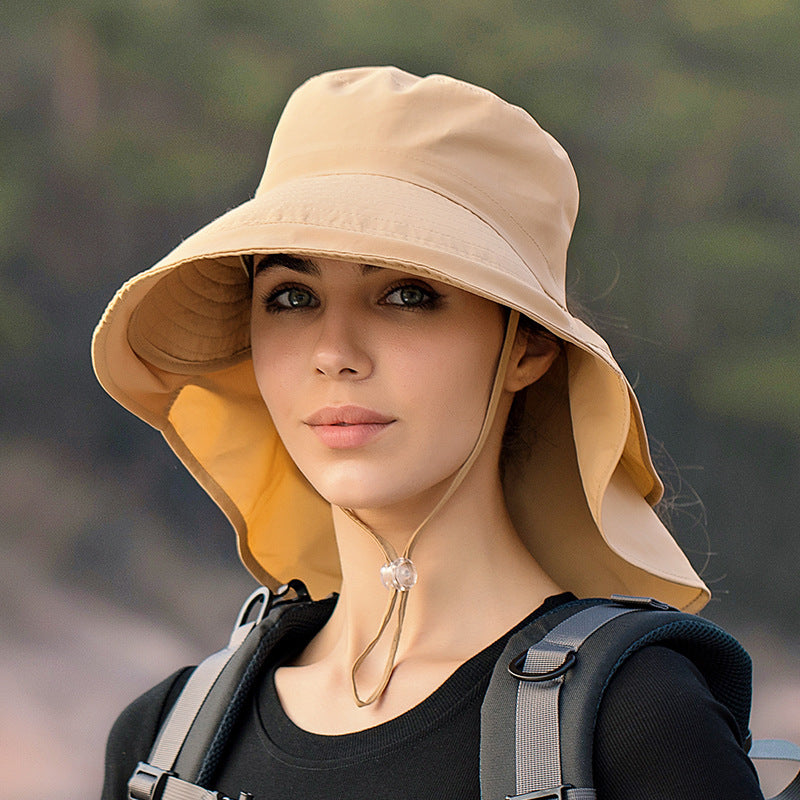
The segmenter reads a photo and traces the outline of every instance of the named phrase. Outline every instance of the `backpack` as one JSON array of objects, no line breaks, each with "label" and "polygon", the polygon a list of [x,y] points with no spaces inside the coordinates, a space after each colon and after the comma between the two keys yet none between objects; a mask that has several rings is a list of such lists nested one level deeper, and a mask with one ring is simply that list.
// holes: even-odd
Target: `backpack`
[{"label": "backpack", "polygon": [[[703,675],[713,695],[728,708],[739,727],[742,741],[750,743],[748,728],[751,694],[751,660],[737,641],[713,623],[648,598],[614,596],[609,599],[574,600],[540,616],[510,638],[490,680],[481,712],[480,775],[482,799],[496,800],[594,800],[592,754],[595,720],[602,696],[613,675],[631,654],[650,643],[670,647],[690,658]],[[336,596],[313,602],[301,581],[292,581],[273,593],[261,586],[243,604],[227,647],[203,661],[193,672],[161,728],[146,762],[140,762],[128,782],[129,800],[231,800],[207,788],[223,757],[228,737],[250,692],[265,665],[314,635],[332,613]],[[777,739],[752,743],[750,757],[800,761],[800,747]],[[800,800],[800,771],[793,781],[774,800]],[[242,791],[237,800],[253,800],[251,795]]]}]

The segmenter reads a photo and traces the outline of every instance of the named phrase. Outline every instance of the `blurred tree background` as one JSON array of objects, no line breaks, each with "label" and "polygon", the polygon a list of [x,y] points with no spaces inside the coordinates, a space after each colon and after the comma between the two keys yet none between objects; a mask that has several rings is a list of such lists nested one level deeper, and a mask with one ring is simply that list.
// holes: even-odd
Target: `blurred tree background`
[{"label": "blurred tree background", "polygon": [[571,293],[608,338],[636,387],[673,496],[669,511],[676,534],[717,594],[707,613],[738,632],[755,624],[794,641],[799,633],[797,565],[800,561],[800,339],[798,241],[800,214],[800,6],[795,0],[676,0],[496,1],[262,0],[39,0],[31,5],[13,0],[0,6],[0,371],[3,399],[0,504],[4,527],[0,550],[6,567],[130,609],[146,611],[204,643],[221,639],[208,621],[230,617],[245,586],[227,522],[178,465],[158,435],[117,407],[96,385],[87,353],[92,328],[116,288],[206,222],[250,196],[258,182],[276,118],[292,89],[312,73],[343,66],[390,63],[420,74],[443,72],[483,85],[529,110],[570,152],[582,187],[582,205],[571,254]]}]

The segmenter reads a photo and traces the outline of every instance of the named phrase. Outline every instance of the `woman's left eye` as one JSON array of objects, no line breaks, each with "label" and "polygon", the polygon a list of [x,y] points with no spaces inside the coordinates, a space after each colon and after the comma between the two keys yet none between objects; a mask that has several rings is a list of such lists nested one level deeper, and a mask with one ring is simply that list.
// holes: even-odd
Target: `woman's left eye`
[{"label": "woman's left eye", "polygon": [[417,284],[406,284],[392,288],[385,296],[382,302],[387,305],[397,306],[407,308],[428,308],[433,307],[440,298],[440,295],[431,289]]}]

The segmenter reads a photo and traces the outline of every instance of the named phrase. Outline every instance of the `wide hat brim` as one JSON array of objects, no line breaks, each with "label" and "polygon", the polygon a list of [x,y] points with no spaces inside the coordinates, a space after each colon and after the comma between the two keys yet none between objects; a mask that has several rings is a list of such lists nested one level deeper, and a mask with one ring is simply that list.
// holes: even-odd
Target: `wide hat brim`
[{"label": "wide hat brim", "polygon": [[94,335],[93,355],[96,374],[107,391],[124,406],[161,431],[183,462],[230,518],[236,530],[242,560],[258,579],[274,585],[301,576],[318,595],[338,587],[339,571],[329,507],[293,465],[278,438],[256,386],[249,357],[249,284],[239,256],[252,253],[285,253],[389,266],[442,281],[515,309],[557,334],[566,344],[560,362],[528,394],[526,423],[534,434],[529,457],[506,472],[505,487],[512,518],[531,552],[558,583],[582,597],[621,593],[651,596],[693,611],[705,604],[709,592],[649,505],[661,496],[661,484],[651,462],[641,414],[632,390],[601,336],[568,311],[558,279],[559,268],[545,247],[522,247],[505,219],[476,209],[476,201],[410,175],[380,174],[365,170],[274,169],[270,178],[266,176],[255,197],[200,229],[153,267],[128,281],[112,300]]}]

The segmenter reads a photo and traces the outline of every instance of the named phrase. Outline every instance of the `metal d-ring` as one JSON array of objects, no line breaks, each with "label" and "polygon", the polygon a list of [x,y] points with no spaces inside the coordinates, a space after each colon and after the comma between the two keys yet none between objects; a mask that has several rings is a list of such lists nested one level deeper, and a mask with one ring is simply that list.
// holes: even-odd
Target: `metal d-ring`
[{"label": "metal d-ring", "polygon": [[573,667],[577,659],[576,651],[571,650],[566,653],[564,662],[556,668],[545,673],[533,673],[524,671],[524,665],[528,652],[527,650],[521,653],[510,662],[507,668],[509,673],[516,678],[520,680],[534,682],[542,682],[552,680],[562,676]]}]

